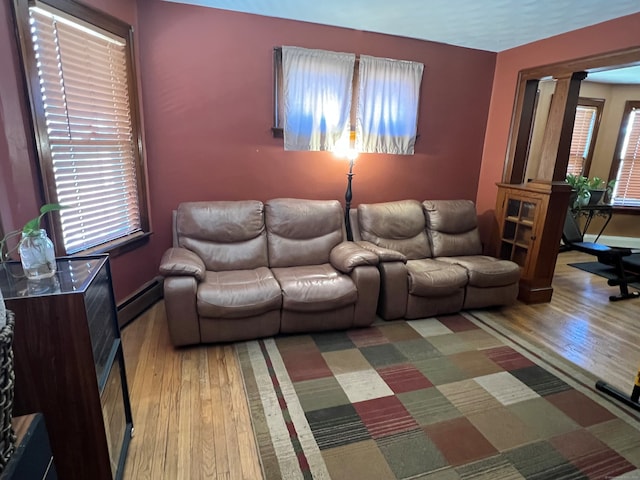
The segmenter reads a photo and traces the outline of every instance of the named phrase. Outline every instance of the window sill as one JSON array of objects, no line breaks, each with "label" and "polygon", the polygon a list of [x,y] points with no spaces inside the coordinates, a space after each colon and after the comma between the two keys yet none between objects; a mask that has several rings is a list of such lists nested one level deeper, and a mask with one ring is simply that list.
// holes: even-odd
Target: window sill
[{"label": "window sill", "polygon": [[112,257],[116,257],[136,249],[147,243],[153,232],[138,232],[112,241],[99,246],[77,252],[69,256],[81,256],[85,255],[107,253]]}]

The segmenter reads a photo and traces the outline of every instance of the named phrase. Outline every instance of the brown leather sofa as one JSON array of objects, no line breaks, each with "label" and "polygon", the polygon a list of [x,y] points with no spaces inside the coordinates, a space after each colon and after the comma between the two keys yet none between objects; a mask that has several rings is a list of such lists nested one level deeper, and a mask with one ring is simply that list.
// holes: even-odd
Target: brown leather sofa
[{"label": "brown leather sofa", "polygon": [[257,201],[226,201],[180,203],[174,216],[174,246],[166,251],[161,261],[160,272],[164,277],[164,297],[171,341],[176,346],[204,343],[235,341],[270,336],[280,333],[306,332],[367,326],[374,321],[380,282],[376,255],[346,240],[342,205],[337,201],[290,199],[275,199],[264,203]]},{"label": "brown leather sofa", "polygon": [[411,319],[456,312],[465,309],[511,304],[516,301],[520,274],[519,266],[513,262],[482,255],[482,247],[477,226],[477,215],[474,203],[467,200],[445,200],[431,201],[404,200],[375,204],[361,204],[349,213],[355,242],[378,255],[381,278],[378,313],[385,320],[402,318]]}]

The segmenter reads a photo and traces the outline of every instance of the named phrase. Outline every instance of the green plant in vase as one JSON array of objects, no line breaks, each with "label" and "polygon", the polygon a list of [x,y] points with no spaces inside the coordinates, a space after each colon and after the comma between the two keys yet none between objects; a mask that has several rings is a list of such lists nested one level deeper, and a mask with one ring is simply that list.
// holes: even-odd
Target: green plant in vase
[{"label": "green plant in vase", "polygon": [[610,197],[616,182],[615,179],[609,181],[608,183],[602,178],[595,176],[590,179],[585,176],[568,174],[566,178],[567,183],[572,187],[573,191],[570,197],[570,206],[574,209],[579,209],[587,205],[594,205],[602,202],[605,196]]},{"label": "green plant in vase", "polygon": [[570,197],[570,207],[573,209],[577,209],[588,204],[591,196],[591,193],[589,187],[589,179],[585,176],[570,174],[566,175],[566,181],[572,188],[572,193]]},{"label": "green plant in vase", "polygon": [[587,184],[591,195],[589,204],[595,205],[596,204],[602,203],[605,198],[605,196],[610,197],[616,182],[614,179],[606,183],[604,179],[595,176],[589,180],[588,180]]},{"label": "green plant in vase", "polygon": [[[44,204],[40,209],[40,214],[26,223],[21,230],[15,230],[6,234],[0,241],[0,263],[10,259],[13,252],[18,251],[25,275],[29,279],[39,279],[48,278],[54,275],[56,271],[55,253],[53,244],[47,235],[47,231],[41,228],[41,220],[49,212],[61,210],[66,207],[56,203]],[[8,249],[7,242],[18,236],[20,234],[20,239],[13,248]]]}]

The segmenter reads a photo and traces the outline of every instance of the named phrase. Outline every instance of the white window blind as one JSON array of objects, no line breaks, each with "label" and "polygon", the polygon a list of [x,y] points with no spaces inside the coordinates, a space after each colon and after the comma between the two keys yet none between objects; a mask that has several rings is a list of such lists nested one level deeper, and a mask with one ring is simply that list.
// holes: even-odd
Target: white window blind
[{"label": "white window blind", "polygon": [[113,34],[83,23],[74,21],[45,6],[29,7],[32,40],[36,58],[41,97],[46,121],[46,138],[57,195],[57,202],[68,207],[60,212],[62,234],[65,251],[69,254],[100,245],[141,230],[141,221],[137,174],[136,142],[133,132],[127,65],[127,40]]},{"label": "white window blind", "polygon": [[613,196],[613,201],[614,205],[640,207],[640,108],[632,108],[626,126],[626,131],[620,154],[620,163]]},{"label": "white window blind", "polygon": [[578,105],[576,112],[571,144],[567,174],[572,174],[578,176],[583,175],[584,163],[587,157],[591,143],[597,114],[597,107]]}]

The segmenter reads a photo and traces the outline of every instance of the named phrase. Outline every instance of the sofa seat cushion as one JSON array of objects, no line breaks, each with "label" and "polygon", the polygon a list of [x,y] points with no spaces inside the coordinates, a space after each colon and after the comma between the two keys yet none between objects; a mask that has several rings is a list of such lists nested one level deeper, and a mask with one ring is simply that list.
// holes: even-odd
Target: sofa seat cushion
[{"label": "sofa seat cushion", "polygon": [[290,310],[308,312],[334,310],[353,304],[357,301],[358,293],[355,285],[349,276],[341,273],[329,264],[278,268],[272,268],[273,273],[281,287],[283,296],[283,310]]},{"label": "sofa seat cushion", "polygon": [[450,295],[465,287],[468,281],[467,271],[462,267],[449,262],[442,262],[432,259],[421,259],[417,260],[409,260],[406,265],[409,279],[409,293],[412,295],[426,297],[440,297]]},{"label": "sofa seat cushion", "polygon": [[438,260],[451,263],[462,266],[468,271],[469,277],[469,285],[481,288],[500,287],[514,284],[518,282],[520,277],[520,267],[515,263],[508,260],[502,260],[487,256],[481,255],[474,255],[472,256],[438,257]]},{"label": "sofa seat cushion", "polygon": [[272,310],[279,310],[282,302],[281,290],[271,271],[265,267],[261,267],[251,270],[240,270],[216,272],[207,270],[205,280],[198,286],[197,297],[197,307],[199,316],[215,318],[241,318],[259,315]]}]

